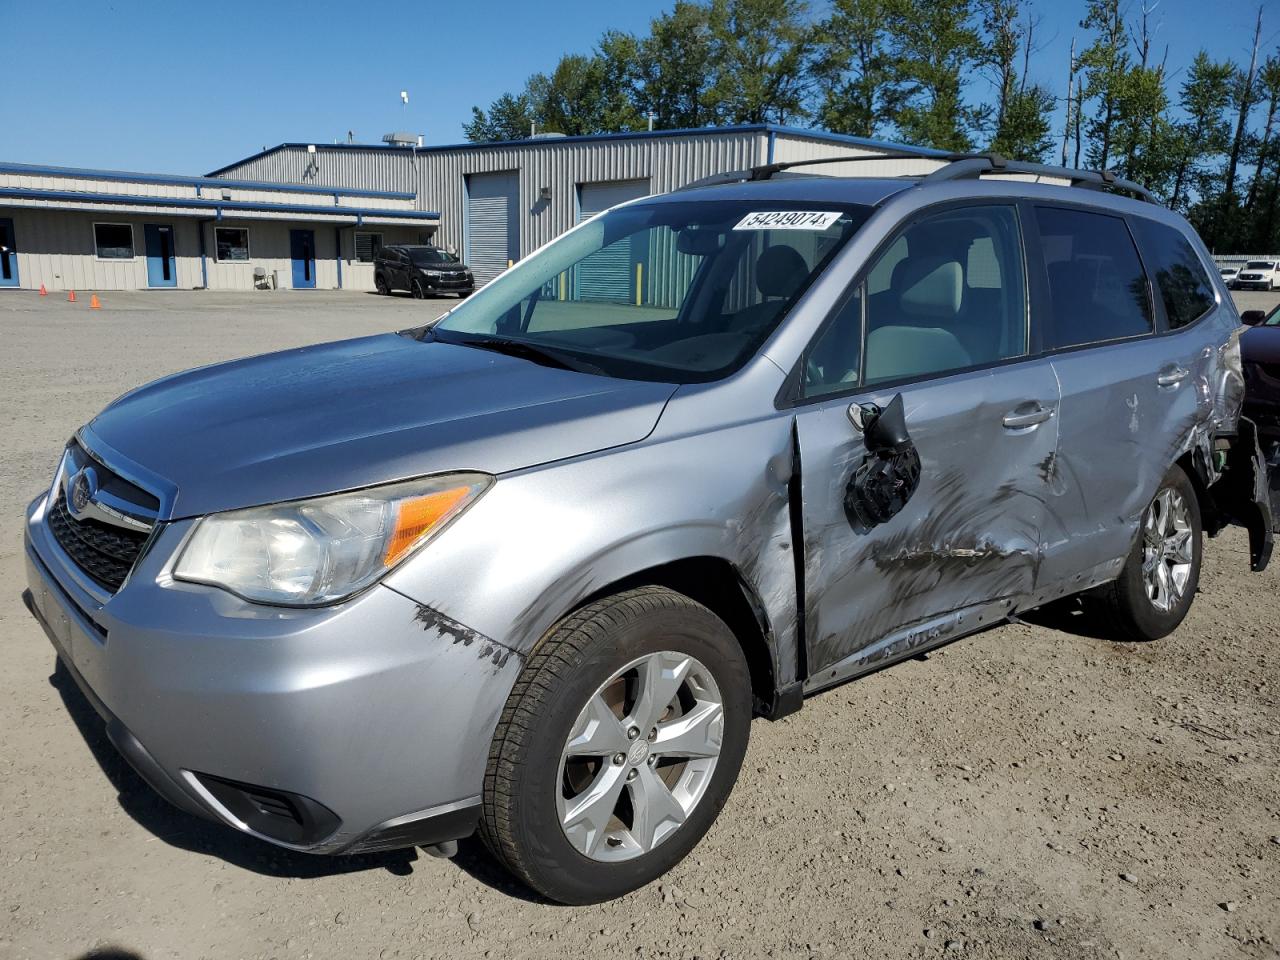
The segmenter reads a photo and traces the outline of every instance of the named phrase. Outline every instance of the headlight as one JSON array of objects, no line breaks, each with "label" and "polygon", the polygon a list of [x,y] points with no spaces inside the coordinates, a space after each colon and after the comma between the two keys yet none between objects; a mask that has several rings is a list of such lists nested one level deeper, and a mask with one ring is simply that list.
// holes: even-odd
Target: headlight
[{"label": "headlight", "polygon": [[494,478],[480,473],[453,473],[305,500],[210,515],[201,519],[184,547],[172,573],[175,579],[219,586],[252,601],[295,606],[316,606],[339,601],[374,583],[458,516],[488,488]]}]

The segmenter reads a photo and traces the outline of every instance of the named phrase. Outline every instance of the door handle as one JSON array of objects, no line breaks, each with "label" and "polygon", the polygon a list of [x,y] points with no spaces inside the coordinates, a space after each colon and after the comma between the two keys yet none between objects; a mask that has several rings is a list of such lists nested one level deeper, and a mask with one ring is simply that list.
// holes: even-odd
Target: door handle
[{"label": "door handle", "polygon": [[1190,371],[1179,366],[1172,366],[1161,371],[1157,377],[1157,384],[1164,387],[1176,386],[1189,375]]},{"label": "door handle", "polygon": [[1053,415],[1053,408],[1047,408],[1036,402],[1021,405],[1005,415],[1002,420],[1003,426],[1007,429],[1021,429],[1036,426],[1049,420]]}]

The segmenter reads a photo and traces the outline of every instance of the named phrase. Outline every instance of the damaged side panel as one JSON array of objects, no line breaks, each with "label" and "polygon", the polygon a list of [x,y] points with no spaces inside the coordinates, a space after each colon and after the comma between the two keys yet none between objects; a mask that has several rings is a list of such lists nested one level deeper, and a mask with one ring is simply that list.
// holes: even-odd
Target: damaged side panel
[{"label": "damaged side panel", "polygon": [[[994,601],[1005,612],[1017,608],[1036,587],[1040,562],[1039,528],[1043,511],[1042,466],[1051,460],[1056,446],[1057,383],[1046,360],[1033,360],[992,371],[960,374],[901,388],[905,427],[919,462],[918,474],[909,462],[898,472],[903,483],[918,475],[919,488],[880,520],[846,509],[851,479],[862,476],[870,454],[867,441],[846,416],[849,399],[800,409],[797,417],[804,492],[806,635],[812,689],[971,628],[964,616]],[[1030,427],[1005,427],[1006,414],[1026,409],[1035,404],[1049,416]],[[888,410],[899,401],[894,390],[851,398]]]},{"label": "damaged side panel", "polygon": [[412,564],[394,572],[386,583],[419,603],[419,620],[449,643],[473,648],[497,663],[527,655],[566,612],[648,569],[692,558],[711,558],[734,569],[768,643],[772,677],[779,688],[794,682],[797,674],[796,626],[799,619],[789,487],[793,470],[792,418],[783,412],[710,430],[697,426],[707,416],[696,398],[676,396],[664,414],[660,430],[644,444],[501,476],[485,496],[483,508],[464,515]]}]

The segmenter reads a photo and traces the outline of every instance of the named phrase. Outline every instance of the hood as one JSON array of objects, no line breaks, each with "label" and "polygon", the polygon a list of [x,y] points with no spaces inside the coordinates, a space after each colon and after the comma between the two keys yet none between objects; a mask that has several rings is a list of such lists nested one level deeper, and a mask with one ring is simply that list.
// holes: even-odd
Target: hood
[{"label": "hood", "polygon": [[108,462],[169,484],[172,503],[167,515],[178,518],[323,494],[444,471],[476,470],[497,474],[642,440],[651,432],[675,385],[608,378],[548,367],[485,350],[386,334],[269,354],[180,373],[132,391],[112,403],[85,428],[86,443]]},{"label": "hood", "polygon": [[1271,326],[1267,327],[1252,327],[1245,331],[1240,338],[1242,360],[1247,363],[1256,363],[1280,366],[1280,326]]}]

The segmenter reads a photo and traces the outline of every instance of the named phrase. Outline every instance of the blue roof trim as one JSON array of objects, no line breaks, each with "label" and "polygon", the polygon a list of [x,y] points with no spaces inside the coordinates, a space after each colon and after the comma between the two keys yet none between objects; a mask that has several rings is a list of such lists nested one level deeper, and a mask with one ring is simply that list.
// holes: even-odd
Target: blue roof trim
[{"label": "blue roof trim", "polygon": [[406,211],[336,206],[299,205],[264,202],[141,196],[116,194],[0,187],[0,198],[102,203],[118,205],[135,205],[214,210],[220,218],[224,212],[269,212],[307,214],[327,216],[339,215],[355,217],[358,221],[368,217],[414,220],[440,220],[439,211]]},{"label": "blue roof trim", "polygon": [[[385,144],[315,144],[317,151],[347,150],[394,151],[417,154],[498,147],[523,147],[635,139],[655,139],[713,134],[731,134],[754,133],[799,137],[866,148],[912,152],[942,158],[949,155],[947,151],[938,150],[826,131],[773,124],[751,124],[718,127],[684,128],[667,130],[639,131],[546,138],[529,138],[507,141],[468,142],[420,147]],[[208,176],[216,179],[220,174],[261,158],[289,149],[305,149],[309,144],[294,142],[285,142],[213,171]]]},{"label": "blue roof trim", "polygon": [[218,188],[232,187],[312,194],[340,195],[388,199],[415,199],[415,193],[385,191],[367,189],[282,183],[278,182],[225,179],[211,176],[187,176],[29,164],[0,161],[0,173],[40,176],[65,176],[81,178]]}]

